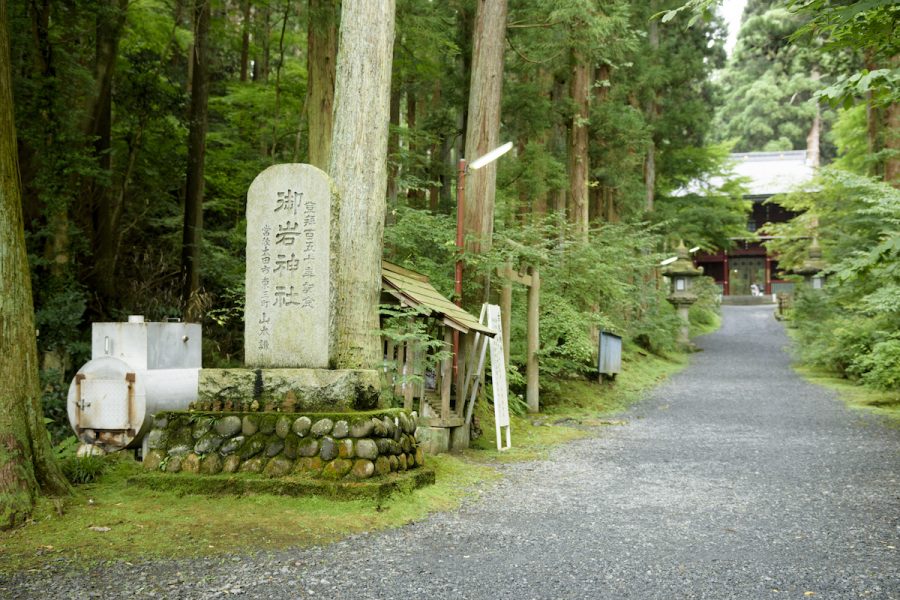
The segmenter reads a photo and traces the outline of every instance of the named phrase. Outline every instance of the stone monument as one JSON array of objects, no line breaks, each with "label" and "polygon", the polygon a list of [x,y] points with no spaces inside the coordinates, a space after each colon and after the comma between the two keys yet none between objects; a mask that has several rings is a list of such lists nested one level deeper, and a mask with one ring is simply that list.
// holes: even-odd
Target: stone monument
[{"label": "stone monument", "polygon": [[287,367],[328,368],[331,356],[333,323],[332,254],[332,202],[329,179],[323,171],[307,164],[284,164],[269,167],[254,180],[248,191],[247,216],[245,333],[245,364],[261,367]]},{"label": "stone monument", "polygon": [[[403,409],[386,408],[380,404],[381,373],[376,370],[333,369],[335,317],[334,251],[337,247],[336,206],[329,177],[317,168],[303,163],[270,166],[254,180],[248,191],[247,218],[245,332],[245,368],[199,370],[198,399],[188,412],[173,411],[156,415],[148,438],[144,466],[149,470],[210,475],[244,472],[276,477],[299,476],[334,480],[360,480],[418,468],[424,464],[424,454],[415,437],[417,416]],[[417,486],[432,483],[434,474],[417,470],[412,478]]]},{"label": "stone monument", "polygon": [[317,167],[305,164],[280,164],[268,168],[257,176],[248,190],[245,295],[245,369],[203,369],[200,374],[198,405],[218,409],[345,411],[378,408],[380,374],[373,370],[332,370],[334,345],[334,280],[337,210],[329,177]]}]

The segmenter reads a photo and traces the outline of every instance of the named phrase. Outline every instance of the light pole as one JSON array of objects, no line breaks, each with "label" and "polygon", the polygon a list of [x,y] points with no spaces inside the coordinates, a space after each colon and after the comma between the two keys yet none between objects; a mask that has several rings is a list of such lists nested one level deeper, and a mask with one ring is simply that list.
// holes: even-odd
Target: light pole
[{"label": "light pole", "polygon": [[[464,222],[465,200],[465,178],[468,170],[477,170],[498,159],[512,148],[512,142],[507,142],[467,164],[466,158],[460,158],[458,164],[457,197],[457,219],[456,244],[459,255],[455,267],[455,299],[457,306],[461,306],[462,294],[462,282],[463,266],[461,257],[464,247]],[[459,333],[454,330],[453,339],[453,370],[455,376],[458,372]]]}]

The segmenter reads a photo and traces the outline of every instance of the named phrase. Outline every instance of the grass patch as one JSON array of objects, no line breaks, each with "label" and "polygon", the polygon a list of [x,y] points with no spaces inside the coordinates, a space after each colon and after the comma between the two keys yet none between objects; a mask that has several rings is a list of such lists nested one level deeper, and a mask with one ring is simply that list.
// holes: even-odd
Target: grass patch
[{"label": "grass patch", "polygon": [[866,387],[828,371],[807,366],[796,364],[793,367],[795,371],[808,381],[837,391],[840,397],[848,407],[868,411],[886,417],[893,426],[900,427],[900,395],[896,391],[892,392],[882,391]]},{"label": "grass patch", "polygon": [[174,490],[152,490],[126,484],[127,477],[143,471],[139,464],[124,456],[95,483],[78,487],[75,494],[64,502],[61,516],[53,499],[41,499],[32,521],[25,526],[0,535],[0,571],[7,572],[39,568],[60,558],[85,566],[109,560],[142,561],[146,559],[209,556],[326,543],[353,533],[398,526],[424,517],[431,512],[453,509],[466,496],[498,477],[496,471],[487,466],[472,463],[464,457],[443,455],[428,458],[428,466],[436,471],[437,484],[382,501],[368,500],[337,501],[320,497],[290,497],[262,494],[238,496],[213,496],[183,495]]},{"label": "grass patch", "polygon": [[612,417],[626,409],[667,377],[688,365],[687,355],[677,354],[664,358],[638,351],[626,352],[623,361],[623,371],[611,382],[598,383],[585,380],[567,380],[559,382],[558,391],[541,395],[541,413],[536,415],[510,415],[511,425],[512,449],[501,452],[496,449],[495,424],[492,405],[479,403],[477,413],[483,433],[482,437],[473,442],[469,453],[490,460],[502,462],[543,458],[550,449],[558,444],[593,435],[597,426],[622,424]]},{"label": "grass patch", "polygon": [[186,558],[222,555],[327,543],[358,532],[395,527],[426,517],[429,513],[454,509],[466,498],[492,485],[499,475],[495,467],[499,461],[540,459],[557,444],[594,434],[596,425],[620,423],[609,418],[627,407],[667,376],[688,364],[685,355],[662,359],[633,349],[626,352],[624,370],[614,382],[561,381],[556,392],[542,396],[542,414],[512,416],[512,450],[501,453],[496,450],[492,407],[482,401],[478,412],[484,434],[463,454],[428,457],[427,466],[435,470],[437,484],[385,499],[337,501],[320,497],[291,497],[254,493],[238,496],[202,496],[182,493],[175,489],[154,489],[127,485],[127,478],[144,472],[126,453],[112,458],[105,472],[93,483],[78,486],[74,495],[61,502],[42,498],[31,521],[22,528],[0,534],[0,572],[30,570],[65,561],[65,569],[77,564],[86,567],[105,561],[142,561],[161,558]]}]

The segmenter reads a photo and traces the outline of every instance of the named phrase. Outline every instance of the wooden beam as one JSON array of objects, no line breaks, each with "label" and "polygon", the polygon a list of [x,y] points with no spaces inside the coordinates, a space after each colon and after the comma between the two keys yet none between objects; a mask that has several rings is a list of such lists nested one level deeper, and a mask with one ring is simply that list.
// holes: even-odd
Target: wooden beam
[{"label": "wooden beam", "polygon": [[[501,322],[502,329],[504,354],[507,358],[510,356],[510,338],[511,320],[510,320],[512,305],[512,283],[507,276],[503,281],[500,296]],[[508,262],[505,267],[504,272],[508,275],[512,275],[512,268]]]},{"label": "wooden beam", "polygon": [[497,268],[497,274],[499,277],[507,279],[513,282],[522,284],[528,286],[532,286],[532,277],[529,275],[516,272],[510,267],[505,268]]},{"label": "wooden beam", "polygon": [[[452,370],[452,358],[448,358],[443,361],[442,366],[441,397],[441,409],[440,418],[445,421],[451,417],[450,405],[451,387],[453,375]],[[452,331],[449,327],[444,329],[444,340],[447,347],[452,349]]]},{"label": "wooden beam", "polygon": [[528,316],[527,327],[526,378],[527,382],[526,399],[528,411],[532,413],[539,413],[539,365],[538,361],[539,341],[539,313],[540,281],[539,272],[535,266],[531,270],[532,284],[528,291],[528,301],[527,312]]}]

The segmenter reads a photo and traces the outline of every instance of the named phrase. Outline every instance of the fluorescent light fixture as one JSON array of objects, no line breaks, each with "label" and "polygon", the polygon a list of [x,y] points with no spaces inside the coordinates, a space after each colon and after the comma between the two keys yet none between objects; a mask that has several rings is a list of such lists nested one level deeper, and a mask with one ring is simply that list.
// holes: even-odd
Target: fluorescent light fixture
[{"label": "fluorescent light fixture", "polygon": [[677,260],[677,256],[674,256],[664,260],[660,263],[660,266],[665,266],[674,262]]},{"label": "fluorescent light fixture", "polygon": [[483,167],[497,159],[507,152],[512,148],[512,142],[508,142],[469,163],[468,168],[472,170],[476,170]]},{"label": "fluorescent light fixture", "polygon": [[695,246],[688,251],[691,253],[693,253],[699,250],[700,248],[699,246]]}]

